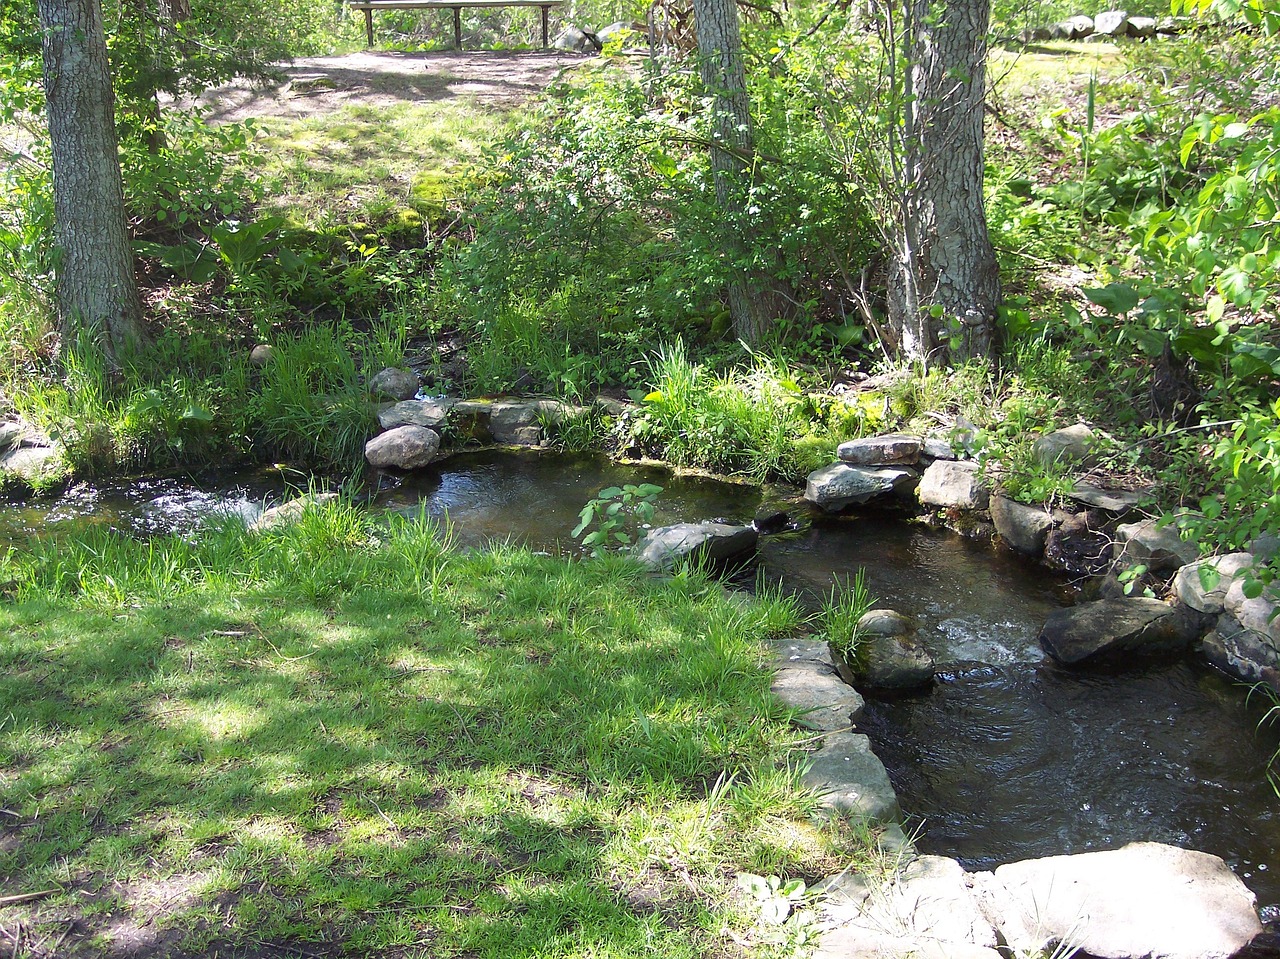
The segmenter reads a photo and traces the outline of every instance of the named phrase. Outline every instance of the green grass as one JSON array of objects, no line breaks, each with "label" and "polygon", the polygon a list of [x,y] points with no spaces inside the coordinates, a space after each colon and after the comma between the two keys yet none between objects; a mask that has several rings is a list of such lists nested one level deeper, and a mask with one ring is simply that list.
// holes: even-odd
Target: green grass
[{"label": "green grass", "polygon": [[381,527],[353,507],[337,504],[310,511],[298,525],[254,535],[234,527],[190,540],[135,541],[102,532],[0,558],[0,865],[7,893],[54,891],[33,902],[0,907],[0,927],[24,929],[24,955],[101,956],[132,943],[147,955],[690,956],[740,954],[727,932],[751,936],[744,904],[731,892],[737,871],[811,879],[843,869],[863,849],[847,825],[813,826],[813,799],[795,786],[790,714],[769,692],[769,634],[796,628],[799,613],[780,596],[730,601],[718,584],[692,573],[656,581],[625,560],[567,563],[514,548],[460,554],[424,520],[393,519]]}]

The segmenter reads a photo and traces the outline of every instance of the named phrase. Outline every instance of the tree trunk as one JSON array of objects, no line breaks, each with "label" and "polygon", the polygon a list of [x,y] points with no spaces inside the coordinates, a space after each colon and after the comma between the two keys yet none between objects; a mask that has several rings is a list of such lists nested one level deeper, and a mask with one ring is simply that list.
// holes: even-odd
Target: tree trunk
[{"label": "tree trunk", "polygon": [[[744,219],[754,143],[737,10],[733,0],[692,0],[700,59],[701,79],[706,90],[714,96],[712,165],[717,205],[738,220]],[[727,231],[725,253],[733,262],[727,297],[735,334],[749,346],[759,344],[771,320],[781,313],[785,303],[775,281],[759,269],[742,267],[749,256],[749,236],[744,239],[740,228]]]},{"label": "tree trunk", "polygon": [[905,26],[908,55],[904,133],[904,190],[901,202],[902,216],[889,283],[889,320],[899,339],[899,350],[908,358],[926,363],[956,361],[987,355],[994,349],[996,311],[1000,297],[998,268],[988,232],[983,201],[983,113],[989,0],[907,0]]},{"label": "tree trunk", "polygon": [[109,356],[114,357],[121,348],[132,348],[144,340],[140,306],[125,211],[114,118],[114,104],[99,0],[37,0],[42,34],[44,84],[52,151],[57,251],[57,297],[59,320],[64,343],[71,343],[82,329],[99,336]]}]

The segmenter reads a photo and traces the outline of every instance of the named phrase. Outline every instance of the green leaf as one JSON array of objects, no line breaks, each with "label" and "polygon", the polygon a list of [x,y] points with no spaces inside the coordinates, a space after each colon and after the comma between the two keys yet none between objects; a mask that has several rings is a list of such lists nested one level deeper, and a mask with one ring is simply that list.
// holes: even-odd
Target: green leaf
[{"label": "green leaf", "polygon": [[1129,284],[1121,283],[1110,283],[1106,287],[1087,289],[1083,290],[1086,297],[1097,305],[1116,315],[1127,314],[1136,308],[1141,300],[1139,293]]}]

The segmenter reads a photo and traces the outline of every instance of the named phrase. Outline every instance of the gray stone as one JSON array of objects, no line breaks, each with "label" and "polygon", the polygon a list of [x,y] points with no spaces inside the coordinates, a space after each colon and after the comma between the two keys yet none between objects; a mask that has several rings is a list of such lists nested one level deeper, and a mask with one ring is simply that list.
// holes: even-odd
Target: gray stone
[{"label": "gray stone", "polygon": [[1066,39],[1083,39],[1092,35],[1095,31],[1095,22],[1093,18],[1083,15],[1076,15],[1068,18],[1064,22]]},{"label": "gray stone", "polygon": [[271,362],[274,356],[274,348],[268,344],[258,344],[253,347],[249,355],[249,361],[252,366],[260,368],[264,367]]},{"label": "gray stone", "polygon": [[956,860],[935,856],[921,856],[913,860],[896,876],[886,882],[855,877],[823,885],[824,903],[820,920],[823,930],[815,957],[847,959],[851,957],[949,957],[955,959],[995,959],[996,932],[970,890],[968,875]]},{"label": "gray stone", "polygon": [[1003,496],[995,495],[990,500],[990,511],[996,530],[1006,544],[1016,551],[1037,558],[1043,554],[1047,537],[1053,525],[1052,515],[1044,508],[1025,505]]},{"label": "gray stone", "polygon": [[837,455],[840,461],[857,466],[914,465],[919,461],[923,442],[918,437],[896,434],[888,434],[873,437],[851,440],[840,444],[837,450]]},{"label": "gray stone", "polygon": [[805,640],[790,638],[776,641],[774,647],[777,658],[780,662],[789,663],[808,662],[824,664],[830,666],[832,662],[829,644],[822,640]]},{"label": "gray stone", "polygon": [[387,468],[412,469],[426,466],[434,460],[440,447],[440,435],[433,430],[420,426],[406,425],[392,429],[370,440],[365,447],[365,455],[368,462],[376,468]]},{"label": "gray stone", "polygon": [[[542,424],[557,424],[567,417],[582,412],[577,408],[552,399],[524,400],[499,398],[487,405],[488,423],[489,432],[495,442],[528,446],[538,445],[543,437]],[[464,404],[457,404],[460,409]]]},{"label": "gray stone", "polygon": [[760,534],[774,534],[779,533],[787,529],[790,523],[790,518],[786,510],[779,507],[769,506],[762,506],[756,513],[753,519],[753,524]]},{"label": "gray stone", "polygon": [[1100,509],[1119,514],[1150,503],[1154,498],[1149,491],[1108,490],[1085,484],[1076,484],[1073,490],[1066,494],[1067,498],[1086,506]]},{"label": "gray stone", "polygon": [[1215,628],[1204,637],[1201,643],[1201,652],[1210,663],[1225,673],[1246,682],[1254,683],[1266,680],[1268,671],[1280,668],[1280,650],[1265,640],[1264,636],[1245,628],[1230,613],[1223,613],[1218,618]]},{"label": "gray stone", "polygon": [[1107,36],[1126,36],[1128,32],[1129,15],[1126,11],[1118,10],[1110,10],[1097,14],[1094,18],[1094,30],[1096,34]]},{"label": "gray stone", "polygon": [[254,533],[298,522],[307,510],[316,506],[337,500],[339,494],[331,492],[302,495],[266,510],[247,527]]},{"label": "gray stone", "polygon": [[1146,565],[1151,572],[1169,572],[1194,561],[1200,555],[1196,544],[1182,539],[1174,525],[1160,526],[1158,520],[1150,519],[1135,523],[1120,525],[1116,531],[1114,551],[1117,567],[1124,569],[1141,564]]},{"label": "gray stone", "polygon": [[651,569],[667,568],[679,560],[692,557],[702,558],[715,562],[722,562],[755,550],[758,534],[753,526],[741,526],[705,521],[700,523],[685,523],[656,528],[650,531],[638,546],[638,560]]},{"label": "gray stone", "polygon": [[893,610],[881,609],[879,610],[870,610],[861,617],[856,625],[856,631],[859,636],[874,637],[890,637],[910,635],[915,629],[915,624],[910,618]]},{"label": "gray stone", "polygon": [[915,474],[911,470],[900,467],[866,468],[837,463],[813,472],[807,478],[805,499],[827,512],[837,512],[849,506],[863,504],[875,499],[892,495],[915,480]]},{"label": "gray stone", "polygon": [[949,439],[941,437],[932,436],[924,439],[922,446],[922,454],[929,459],[956,460],[956,454]]},{"label": "gray stone", "polygon": [[1189,645],[1200,635],[1200,616],[1184,607],[1174,607],[1153,599],[1130,597],[1100,600],[1054,611],[1047,620],[1039,636],[1042,645],[1058,663],[1075,664],[1100,657],[1136,653],[1148,653],[1180,649]]},{"label": "gray stone", "polygon": [[1254,909],[1254,896],[1219,857],[1156,843],[1138,842],[1113,850],[1016,862],[975,876],[975,891],[1014,955],[1047,955],[1061,943],[1103,959],[1226,959],[1247,945],[1262,928]]},{"label": "gray stone", "polygon": [[[1227,592],[1239,574],[1255,562],[1251,553],[1238,552],[1186,565],[1179,569],[1174,579],[1174,591],[1180,602],[1199,612],[1215,615],[1223,611]],[[1202,575],[1204,569],[1214,570],[1214,574]]]},{"label": "gray stone", "polygon": [[602,46],[615,40],[625,42],[637,32],[633,23],[619,21],[610,24],[597,31],[595,35],[597,40]]},{"label": "gray stone", "polygon": [[799,721],[817,730],[828,731],[848,729],[859,717],[864,707],[864,700],[857,691],[843,681],[832,664],[806,659],[782,662],[777,667],[771,688],[789,707],[800,711]]},{"label": "gray stone", "polygon": [[1280,534],[1264,533],[1254,538],[1248,545],[1248,551],[1261,561],[1267,562],[1280,556]]},{"label": "gray stone", "polygon": [[1250,599],[1244,595],[1244,587],[1248,577],[1242,575],[1234,578],[1224,597],[1224,611],[1235,619],[1243,629],[1254,635],[1256,641],[1273,649],[1280,650],[1280,614],[1276,610],[1280,603],[1280,581],[1267,584],[1260,595]]},{"label": "gray stone", "polygon": [[822,806],[828,810],[874,821],[896,821],[899,816],[897,799],[883,765],[873,752],[867,736],[850,732],[828,733],[821,748],[808,756],[808,766],[802,777],[803,784],[818,793]]},{"label": "gray stone", "polygon": [[388,397],[395,400],[405,400],[413,398],[418,393],[419,385],[417,376],[411,371],[394,368],[386,368],[373,376],[368,383],[369,392],[378,397]]},{"label": "gray stone", "polygon": [[1140,16],[1134,16],[1129,18],[1128,23],[1128,35],[1140,38],[1150,38],[1155,36],[1157,31],[1157,23],[1156,18]]},{"label": "gray stone", "polygon": [[25,425],[10,421],[0,422],[0,452],[5,452],[18,445],[26,431]]},{"label": "gray stone", "polygon": [[40,447],[22,447],[0,454],[0,486],[6,481],[15,479],[25,486],[36,489],[60,482],[67,473],[60,448],[48,446]]},{"label": "gray stone", "polygon": [[925,505],[945,508],[952,507],[963,509],[986,509],[989,502],[989,488],[976,463],[972,461],[951,461],[939,460],[934,462],[925,470],[917,491],[920,502]]},{"label": "gray stone", "polygon": [[883,690],[899,690],[916,689],[931,683],[934,677],[934,661],[921,644],[912,637],[903,635],[879,636],[867,635],[856,649],[857,666],[854,671],[866,688]]},{"label": "gray stone", "polygon": [[454,402],[447,399],[433,400],[405,400],[380,409],[378,413],[379,422],[384,429],[393,429],[399,426],[412,425],[433,429],[437,429],[445,423]]},{"label": "gray stone", "polygon": [[1072,426],[1060,429],[1040,437],[1033,443],[1033,454],[1039,463],[1047,467],[1059,464],[1089,463],[1091,458],[1091,449],[1096,440],[1093,430],[1083,423],[1079,423]]}]

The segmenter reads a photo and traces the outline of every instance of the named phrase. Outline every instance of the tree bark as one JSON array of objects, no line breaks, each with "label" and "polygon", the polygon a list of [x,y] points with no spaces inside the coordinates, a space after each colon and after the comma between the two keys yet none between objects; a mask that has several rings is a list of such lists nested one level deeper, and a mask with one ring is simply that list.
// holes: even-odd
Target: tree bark
[{"label": "tree bark", "polygon": [[889,315],[903,355],[926,365],[988,355],[995,347],[995,319],[1000,297],[998,268],[988,232],[983,201],[983,117],[989,0],[905,0],[907,68],[902,216],[889,283]]},{"label": "tree bark", "polygon": [[[713,137],[711,160],[717,204],[741,222],[745,214],[746,189],[750,180],[754,142],[737,10],[733,0],[692,0],[703,85],[714,98]],[[729,309],[736,335],[751,347],[761,342],[770,320],[781,314],[785,301],[774,280],[758,269],[742,267],[749,255],[750,244],[739,228],[727,231],[725,252],[733,261],[728,291]]]},{"label": "tree bark", "polygon": [[43,73],[52,152],[57,252],[57,300],[59,321],[64,343],[71,343],[82,330],[94,332],[112,359],[123,348],[137,347],[144,337],[119,164],[113,96],[99,0],[37,0],[42,33]]}]

